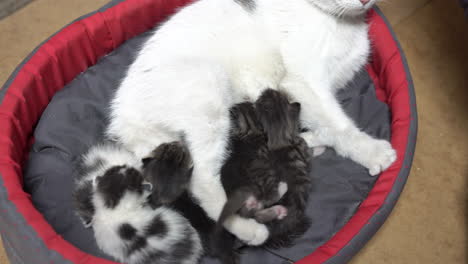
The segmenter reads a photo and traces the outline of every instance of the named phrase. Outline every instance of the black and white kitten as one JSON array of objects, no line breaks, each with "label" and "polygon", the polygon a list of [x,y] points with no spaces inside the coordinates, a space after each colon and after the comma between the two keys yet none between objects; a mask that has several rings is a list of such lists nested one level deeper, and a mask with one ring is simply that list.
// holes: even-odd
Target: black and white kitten
[{"label": "black and white kitten", "polygon": [[146,202],[152,192],[146,188],[143,175],[140,170],[142,161],[137,161],[133,154],[116,145],[108,144],[93,147],[85,156],[83,161],[81,178],[77,181],[74,193],[74,200],[78,214],[87,226],[92,227],[98,246],[106,253],[124,263],[135,264],[145,263],[188,264],[197,263],[203,252],[200,239],[198,234],[186,219],[176,211],[164,206],[153,208]]}]

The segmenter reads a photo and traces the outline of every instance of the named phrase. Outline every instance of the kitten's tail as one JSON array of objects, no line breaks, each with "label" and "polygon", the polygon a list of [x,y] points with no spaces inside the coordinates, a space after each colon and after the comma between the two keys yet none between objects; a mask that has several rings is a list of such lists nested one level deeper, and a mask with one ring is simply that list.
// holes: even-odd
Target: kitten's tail
[{"label": "kitten's tail", "polygon": [[[229,217],[235,214],[241,210],[245,205],[249,197],[253,195],[251,190],[247,188],[239,188],[232,193],[228,198],[227,202],[224,206],[216,225],[215,232],[215,237],[220,238],[224,229],[224,224]],[[215,244],[217,239],[215,239]]]},{"label": "kitten's tail", "polygon": [[248,200],[249,196],[253,195],[251,191],[247,188],[240,188],[236,190],[228,197],[228,200],[224,206],[219,218],[218,217],[217,226],[221,228],[227,219],[227,218],[235,214],[239,211],[246,205],[246,201]]}]

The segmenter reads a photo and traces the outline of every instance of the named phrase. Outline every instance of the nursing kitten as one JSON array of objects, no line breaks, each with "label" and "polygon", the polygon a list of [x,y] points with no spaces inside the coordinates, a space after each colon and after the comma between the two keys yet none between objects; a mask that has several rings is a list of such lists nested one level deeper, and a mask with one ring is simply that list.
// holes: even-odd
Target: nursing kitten
[{"label": "nursing kitten", "polygon": [[[335,97],[336,92],[345,86],[367,62],[370,51],[366,13],[378,0],[198,0],[183,8],[154,32],[142,47],[119,87],[111,103],[110,123],[107,133],[111,138],[121,143],[140,159],[147,157],[156,145],[180,140],[184,135],[194,163],[193,175],[190,186],[191,193],[210,218],[218,220],[227,197],[220,180],[220,170],[227,156],[230,121],[229,109],[236,104],[246,100],[255,101],[266,87],[276,88],[283,87],[294,100],[301,103],[301,124],[310,130],[303,135],[310,147],[323,146],[333,147],[338,154],[351,159],[367,168],[371,175],[376,175],[390,166],[396,160],[396,154],[388,141],[376,139],[361,131],[346,114]],[[254,220],[235,216],[225,223],[225,227],[239,238],[251,245],[261,245],[269,236],[268,228]]]},{"label": "nursing kitten", "polygon": [[181,142],[164,143],[159,146],[152,152],[151,156],[144,159],[143,174],[146,180],[152,184],[153,188],[151,197],[148,200],[150,204],[156,208],[163,206],[169,207],[177,211],[187,219],[198,233],[200,237],[205,254],[211,257],[217,258],[224,264],[233,264],[238,263],[238,256],[234,251],[235,241],[235,237],[231,234],[224,230],[218,233],[220,243],[215,243],[215,238],[214,234],[216,223],[206,215],[204,211],[198,204],[194,202],[188,191],[188,186],[190,182],[190,178],[193,167],[189,151]]},{"label": "nursing kitten", "polygon": [[291,246],[294,239],[306,232],[310,225],[309,219],[305,213],[308,199],[311,189],[312,182],[309,174],[311,157],[309,153],[309,149],[305,141],[300,135],[300,119],[301,105],[297,103],[289,103],[288,96],[284,93],[272,90],[266,90],[255,103],[256,111],[268,139],[267,148],[267,152],[261,152],[260,158],[252,163],[250,169],[254,174],[266,170],[278,177],[287,184],[288,190],[278,204],[285,207],[288,211],[286,216],[279,221],[273,221],[267,224],[270,231],[270,236],[265,246],[273,248]]},{"label": "nursing kitten", "polygon": [[[230,133],[230,156],[226,161],[221,171],[222,183],[229,197],[218,222],[223,223],[229,217],[239,211],[241,216],[254,218],[259,222],[264,223],[285,217],[288,209],[280,205],[270,206],[278,202],[287,191],[287,184],[262,169],[257,173],[247,170],[252,162],[258,159],[259,151],[267,151],[267,137],[257,116],[253,104],[248,102],[236,105],[231,110],[231,120],[233,128]],[[180,142],[173,142],[160,145],[147,158],[143,159],[143,173],[146,180],[152,184],[153,188],[152,194],[149,200],[153,206],[168,206],[177,210],[188,219],[194,228],[198,231],[203,243],[205,251],[208,255],[219,258],[224,263],[237,263],[237,256],[234,250],[235,239],[232,235],[226,232],[222,226],[217,226],[193,200],[188,191],[188,186],[190,182],[190,176],[193,166],[189,151],[185,145]],[[275,120],[275,122],[288,122],[283,120]]]},{"label": "nursing kitten", "polygon": [[228,194],[228,201],[225,206],[218,223],[222,224],[228,217],[240,209],[240,215],[249,216],[245,212],[250,210],[251,216],[268,226],[270,233],[266,246],[275,247],[291,245],[293,239],[306,231],[309,226],[309,220],[305,214],[306,205],[311,187],[311,180],[308,173],[310,158],[307,145],[299,134],[300,129],[299,125],[300,103],[290,103],[286,94],[269,89],[264,91],[255,103],[255,107],[247,103],[239,105],[234,112],[238,116],[233,119],[238,121],[234,129],[232,145],[233,151],[222,170],[222,181]]},{"label": "nursing kitten", "polygon": [[278,202],[288,190],[288,186],[285,182],[281,182],[280,178],[270,174],[268,169],[262,170],[255,172],[249,168],[253,162],[257,162],[261,152],[266,152],[268,139],[258,118],[253,104],[246,102],[235,105],[231,110],[231,121],[233,125],[230,136],[230,155],[221,169],[221,179],[223,186],[227,193],[228,199],[218,220],[218,223],[223,223],[231,216],[236,213],[243,217],[254,218],[260,223],[265,223],[276,219],[280,219],[287,215],[287,209],[281,206],[275,206],[271,208],[269,207]]},{"label": "nursing kitten", "polygon": [[78,214],[87,225],[93,228],[95,238],[100,249],[107,254],[124,263],[135,264],[158,263],[175,264],[190,264],[197,263],[203,252],[200,239],[197,233],[186,219],[176,211],[164,206],[153,208],[146,202],[151,194],[150,190],[146,188],[143,175],[140,171],[141,163],[136,160],[135,156],[122,148],[115,145],[94,146],[85,157],[83,163],[83,173],[78,181],[74,194],[74,199]]}]

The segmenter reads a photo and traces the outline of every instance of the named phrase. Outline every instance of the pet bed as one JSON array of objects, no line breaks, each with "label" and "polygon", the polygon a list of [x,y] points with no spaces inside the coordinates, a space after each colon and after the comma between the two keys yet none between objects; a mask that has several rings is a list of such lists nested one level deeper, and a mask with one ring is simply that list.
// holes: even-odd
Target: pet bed
[{"label": "pet bed", "polygon": [[[155,0],[151,1],[133,0],[114,0],[99,10],[77,20],[61,30],[34,50],[15,71],[0,92],[0,230],[7,253],[12,263],[67,263],[100,264],[116,263],[97,248],[91,230],[84,228],[72,210],[71,193],[79,156],[101,137],[107,122],[107,105],[130,63],[134,60],[135,51],[149,35],[148,31],[190,0]],[[312,161],[313,188],[307,212],[312,220],[312,226],[306,234],[297,240],[295,247],[276,250],[247,248],[241,258],[242,263],[345,263],[362,248],[388,217],[402,190],[410,170],[416,138],[417,118],[413,86],[405,58],[390,28],[380,11],[376,9],[369,12],[370,32],[373,50],[371,62],[338,96],[345,109],[361,128],[376,137],[390,139],[399,159],[378,177],[370,177],[364,168],[346,159],[339,157],[331,149]],[[213,259],[204,259],[203,263],[214,263]]]}]

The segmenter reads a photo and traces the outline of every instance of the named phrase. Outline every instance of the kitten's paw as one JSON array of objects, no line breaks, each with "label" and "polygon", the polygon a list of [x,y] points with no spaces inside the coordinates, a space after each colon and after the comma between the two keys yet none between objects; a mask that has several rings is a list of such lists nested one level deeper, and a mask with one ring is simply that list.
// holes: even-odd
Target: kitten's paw
[{"label": "kitten's paw", "polygon": [[242,218],[237,215],[228,218],[225,223],[224,226],[233,234],[240,240],[249,245],[253,246],[257,246],[263,244],[267,240],[269,236],[269,232],[266,226],[262,224],[259,224],[256,220],[252,219]]},{"label": "kitten's paw", "polygon": [[162,162],[170,162],[177,165],[179,167],[184,169],[188,169],[193,166],[191,157],[188,149],[183,143],[178,141],[168,143],[164,143],[158,146],[152,153],[152,157],[156,159],[157,161]]},{"label": "kitten's paw", "polygon": [[245,208],[250,211],[252,210],[256,210],[260,209],[261,205],[257,199],[253,196],[249,196],[245,202]]},{"label": "kitten's paw", "polygon": [[287,183],[283,182],[280,182],[278,186],[278,191],[279,197],[283,197],[286,192],[288,191],[288,187]]},{"label": "kitten's paw", "polygon": [[284,219],[288,214],[288,209],[285,207],[281,205],[275,205],[277,206],[273,206],[273,210],[274,209],[277,216],[277,219],[280,220]]},{"label": "kitten's paw", "polygon": [[397,157],[396,152],[388,141],[384,140],[378,140],[374,139],[366,143],[372,145],[368,147],[373,150],[367,152],[367,157],[364,157],[362,164],[368,169],[371,176],[375,176],[379,174],[386,169],[392,165],[395,161]]}]

